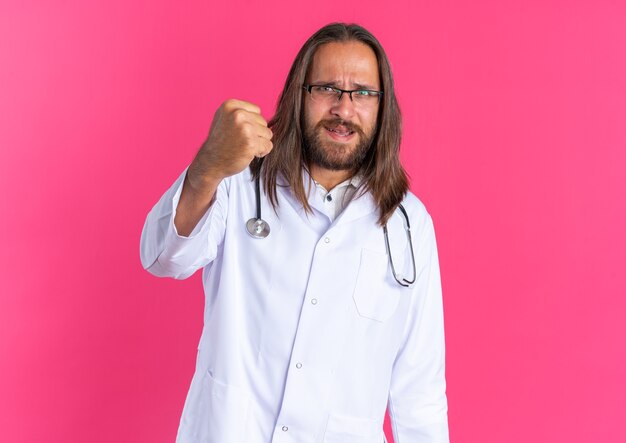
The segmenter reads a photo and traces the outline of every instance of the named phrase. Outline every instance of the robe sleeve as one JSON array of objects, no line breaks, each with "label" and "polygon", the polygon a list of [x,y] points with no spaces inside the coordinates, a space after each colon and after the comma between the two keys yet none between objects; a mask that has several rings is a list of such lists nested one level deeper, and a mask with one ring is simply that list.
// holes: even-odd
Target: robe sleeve
[{"label": "robe sleeve", "polygon": [[388,406],[395,443],[449,443],[445,371],[445,351],[442,298],[439,265],[434,230],[431,217],[427,216],[413,239],[417,272],[417,278],[413,290],[409,316],[405,329],[405,337],[397,355],[393,366]]},{"label": "robe sleeve", "polygon": [[185,170],[168,190],[163,195],[147,216],[142,232],[140,244],[140,256],[143,267],[154,275],[161,277],[171,277],[177,279],[184,279],[190,276],[197,270],[207,265],[216,257],[218,248],[223,242],[227,216],[229,179],[222,180],[216,191],[212,204],[188,237],[179,235],[174,224],[174,220],[178,203],[187,171]]}]

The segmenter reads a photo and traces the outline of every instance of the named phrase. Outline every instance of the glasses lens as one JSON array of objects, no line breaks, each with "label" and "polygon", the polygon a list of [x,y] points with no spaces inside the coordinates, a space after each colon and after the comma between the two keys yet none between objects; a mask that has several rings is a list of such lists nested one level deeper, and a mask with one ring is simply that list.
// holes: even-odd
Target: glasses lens
[{"label": "glasses lens", "polygon": [[331,103],[339,98],[340,90],[339,92],[332,87],[324,86],[312,86],[310,91],[312,99],[316,101],[322,103]]},{"label": "glasses lens", "polygon": [[363,90],[357,90],[352,93],[352,97],[353,101],[363,105],[374,105],[378,103],[379,99],[379,93],[375,91]]}]

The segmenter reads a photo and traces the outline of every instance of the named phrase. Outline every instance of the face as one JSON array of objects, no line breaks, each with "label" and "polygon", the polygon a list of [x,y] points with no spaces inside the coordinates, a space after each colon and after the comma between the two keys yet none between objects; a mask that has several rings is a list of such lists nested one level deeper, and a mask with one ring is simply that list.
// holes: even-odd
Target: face
[{"label": "face", "polygon": [[[304,137],[309,161],[318,167],[330,170],[350,170],[355,171],[359,169],[371,145],[375,132],[379,104],[366,106],[351,101],[349,95],[344,93],[339,101],[324,102],[314,101],[305,90],[304,109]],[[366,89],[380,91],[379,73],[376,55],[370,47],[357,41],[327,43],[318,48],[312,60],[305,84],[332,86],[344,90]]]}]

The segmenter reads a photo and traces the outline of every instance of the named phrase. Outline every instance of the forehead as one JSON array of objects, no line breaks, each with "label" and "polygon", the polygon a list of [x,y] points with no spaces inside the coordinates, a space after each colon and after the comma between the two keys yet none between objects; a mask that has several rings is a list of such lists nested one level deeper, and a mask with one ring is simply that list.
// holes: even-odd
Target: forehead
[{"label": "forehead", "polygon": [[379,75],[377,59],[373,50],[367,45],[358,41],[350,41],[346,42],[334,42],[325,44],[319,47],[315,53],[309,69],[308,82],[313,83],[335,83],[339,86],[350,87],[357,85],[379,88]]}]

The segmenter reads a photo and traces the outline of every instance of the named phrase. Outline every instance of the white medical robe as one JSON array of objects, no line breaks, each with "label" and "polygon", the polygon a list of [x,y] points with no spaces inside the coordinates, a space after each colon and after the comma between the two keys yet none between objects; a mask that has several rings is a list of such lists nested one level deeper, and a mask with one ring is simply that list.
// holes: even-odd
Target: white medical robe
[{"label": "white medical robe", "polygon": [[[256,214],[254,184],[248,170],[221,182],[213,204],[188,238],[177,235],[173,221],[185,173],[176,181],[149,213],[142,233],[140,257],[145,268],[155,275],[184,279],[202,267],[205,296],[204,326],[198,349],[196,369],[184,407],[176,442],[182,443],[382,443],[384,413],[388,406],[396,443],[448,443],[447,410],[444,370],[444,335],[440,275],[432,220],[419,200],[410,192],[402,203],[409,213],[417,278],[411,288],[400,287],[392,275],[382,228],[377,225],[378,212],[369,193],[353,200],[333,222],[323,213],[323,197],[310,185],[309,202],[315,212],[307,213],[280,180],[278,190],[279,205],[276,212],[262,193],[262,217],[270,223],[271,233],[266,239],[255,239],[246,232],[245,222]],[[395,270],[410,279],[413,271],[403,215],[397,210],[387,224]]]}]

